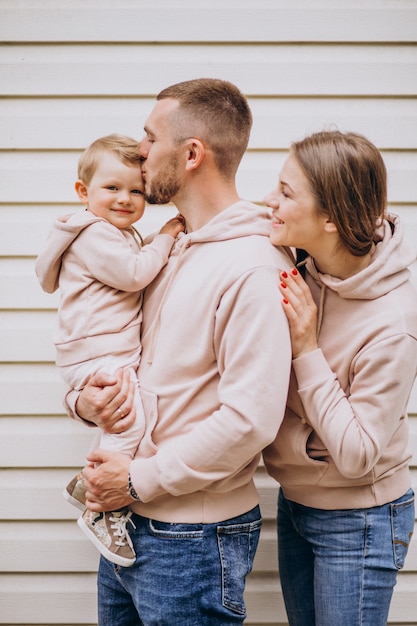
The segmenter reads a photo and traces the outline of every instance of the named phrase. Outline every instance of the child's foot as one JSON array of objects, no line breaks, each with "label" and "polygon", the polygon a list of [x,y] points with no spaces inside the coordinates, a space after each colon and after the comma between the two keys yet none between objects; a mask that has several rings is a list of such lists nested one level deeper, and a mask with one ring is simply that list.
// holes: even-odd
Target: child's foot
[{"label": "child's foot", "polygon": [[72,504],[78,508],[83,511],[85,510],[85,490],[83,477],[82,472],[76,475],[66,487],[63,492],[64,497]]},{"label": "child's foot", "polygon": [[110,561],[121,566],[128,567],[133,565],[136,557],[131,539],[126,528],[126,523],[129,522],[135,527],[131,518],[132,512],[127,508],[121,510],[103,513],[99,513],[86,510],[78,520],[78,524],[83,531],[95,545],[103,556]]}]

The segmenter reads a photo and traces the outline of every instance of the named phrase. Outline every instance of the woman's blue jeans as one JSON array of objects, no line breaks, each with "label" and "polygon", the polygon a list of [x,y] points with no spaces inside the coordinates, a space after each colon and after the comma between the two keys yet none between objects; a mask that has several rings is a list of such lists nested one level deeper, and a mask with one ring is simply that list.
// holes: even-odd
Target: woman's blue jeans
[{"label": "woman's blue jeans", "polygon": [[246,576],[251,570],[262,523],[259,506],[247,513],[217,524],[170,524],[144,518],[137,515],[131,516],[136,528],[129,531],[137,556],[135,564],[128,568],[119,567],[101,557],[98,578],[98,626],[234,626],[242,624],[247,614],[243,597]]},{"label": "woman's blue jeans", "polygon": [[290,626],[386,626],[390,603],[398,572],[403,567],[414,526],[414,494],[411,489],[402,497],[386,505],[365,509],[343,510],[323,510],[303,506],[287,500],[281,488],[278,503],[278,542],[280,579]]}]

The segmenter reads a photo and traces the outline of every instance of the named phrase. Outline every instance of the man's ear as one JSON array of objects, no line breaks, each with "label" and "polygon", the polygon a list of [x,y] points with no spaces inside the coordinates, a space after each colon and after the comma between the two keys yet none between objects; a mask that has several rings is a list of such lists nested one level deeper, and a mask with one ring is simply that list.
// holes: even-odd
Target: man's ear
[{"label": "man's ear", "polygon": [[186,170],[192,170],[197,168],[201,164],[204,159],[205,153],[205,148],[203,143],[199,139],[195,138],[190,138],[186,145]]},{"label": "man's ear", "polygon": [[75,190],[77,194],[79,199],[82,203],[87,204],[88,202],[88,191],[87,187],[84,182],[80,179],[78,179],[75,183]]}]

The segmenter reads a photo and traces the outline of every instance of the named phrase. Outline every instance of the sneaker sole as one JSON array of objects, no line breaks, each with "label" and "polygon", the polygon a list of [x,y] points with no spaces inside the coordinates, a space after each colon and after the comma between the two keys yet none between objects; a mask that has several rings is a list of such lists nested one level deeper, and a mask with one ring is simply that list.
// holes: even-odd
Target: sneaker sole
[{"label": "sneaker sole", "polygon": [[83,511],[86,509],[85,505],[77,499],[70,495],[68,491],[64,488],[63,495],[64,497],[67,501],[80,510]]},{"label": "sneaker sole", "polygon": [[115,564],[125,567],[131,567],[135,562],[136,558],[129,559],[120,556],[112,552],[106,548],[89,528],[85,523],[81,516],[77,521],[78,526],[96,547],[99,551],[106,559]]}]

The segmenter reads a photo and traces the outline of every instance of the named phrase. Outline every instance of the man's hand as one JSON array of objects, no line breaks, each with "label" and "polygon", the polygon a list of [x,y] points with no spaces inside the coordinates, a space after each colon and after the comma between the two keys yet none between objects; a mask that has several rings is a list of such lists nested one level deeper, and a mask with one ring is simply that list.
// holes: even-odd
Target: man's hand
[{"label": "man's hand", "polygon": [[133,424],[136,415],[134,405],[135,382],[130,379],[129,370],[119,369],[114,375],[98,372],[91,377],[79,395],[76,406],[77,414],[85,420],[94,423],[104,431],[111,434],[119,434],[125,431]]},{"label": "man's hand", "polygon": [[89,465],[83,470],[83,474],[86,491],[86,505],[88,509],[98,512],[116,510],[132,503],[133,499],[127,493],[129,467],[130,467],[131,458],[121,453],[99,449],[90,452],[87,458]]}]

